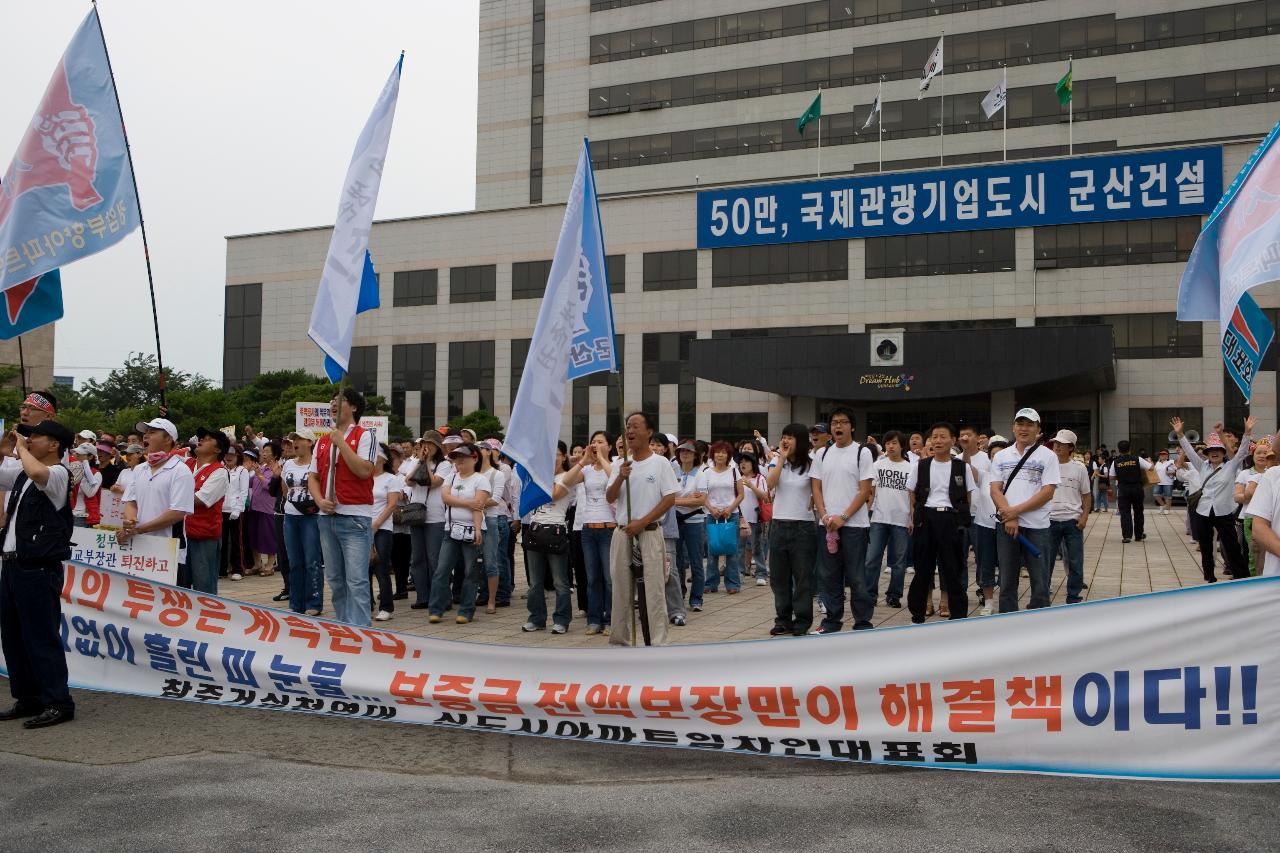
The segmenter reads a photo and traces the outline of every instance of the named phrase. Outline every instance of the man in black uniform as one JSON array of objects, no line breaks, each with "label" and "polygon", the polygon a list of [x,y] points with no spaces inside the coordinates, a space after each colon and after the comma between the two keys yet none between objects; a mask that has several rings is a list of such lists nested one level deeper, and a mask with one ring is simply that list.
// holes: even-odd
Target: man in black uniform
[{"label": "man in black uniform", "polygon": [[1144,507],[1145,482],[1144,472],[1153,468],[1152,463],[1141,457],[1130,453],[1130,441],[1122,440],[1117,443],[1118,456],[1113,457],[1111,474],[1117,481],[1118,500],[1123,542],[1128,543],[1135,538],[1140,541],[1145,540],[1144,525]]},{"label": "man in black uniform", "polygon": [[70,471],[59,461],[74,441],[70,430],[56,421],[44,420],[34,425],[21,425],[12,436],[14,460],[0,466],[0,490],[9,491],[6,520],[0,535],[0,639],[7,664],[14,705],[0,712],[0,721],[31,717],[22,724],[30,730],[70,721],[74,716],[74,703],[68,690],[68,669],[60,635],[60,595],[63,584],[62,561],[70,557],[73,521],[69,500]]},{"label": "man in black uniform", "polygon": [[957,434],[953,424],[941,422],[931,426],[929,444],[933,454],[919,460],[908,475],[907,488],[912,508],[912,528],[915,574],[908,590],[908,605],[913,623],[923,623],[926,617],[926,608],[932,593],[935,569],[939,575],[942,600],[948,603],[951,619],[965,618],[968,614],[966,565],[963,550],[963,531],[971,521],[971,493],[976,490],[971,466],[962,459],[953,459],[951,453]]}]

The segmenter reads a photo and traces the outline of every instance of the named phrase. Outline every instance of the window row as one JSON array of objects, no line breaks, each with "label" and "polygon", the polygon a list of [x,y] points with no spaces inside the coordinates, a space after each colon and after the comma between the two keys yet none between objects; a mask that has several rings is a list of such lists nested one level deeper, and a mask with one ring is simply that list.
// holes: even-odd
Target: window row
[{"label": "window row", "polygon": [[251,382],[260,372],[261,352],[262,285],[258,283],[228,286],[225,290],[224,301],[224,338],[223,389],[239,388]]},{"label": "window row", "polygon": [[1202,324],[1198,322],[1179,322],[1174,313],[1150,313],[1152,314],[1090,315],[1055,317],[1040,317],[1036,319],[1036,326],[1110,325],[1113,329],[1116,357],[1121,359],[1198,358],[1202,357]]},{"label": "window row", "polygon": [[865,242],[865,278],[869,279],[1011,271],[1015,269],[1015,231],[1011,229],[990,230],[868,238]]},{"label": "window row", "polygon": [[424,270],[396,271],[393,277],[393,307],[411,307],[437,304],[438,278],[438,269],[425,269]]},{"label": "window row", "polygon": [[[952,35],[946,37],[946,71],[956,73],[1115,54],[1249,37],[1280,32],[1280,0],[1272,0],[1270,10],[1262,0],[1250,3],[1116,20],[1114,14]],[[936,35],[922,39],[854,48],[851,54],[594,88],[589,91],[588,110],[592,116],[706,103],[872,83],[880,80],[915,79],[937,43]]]},{"label": "window row", "polygon": [[[1112,78],[1075,81],[1073,110],[1075,122],[1280,101],[1280,65],[1143,81],[1118,83]],[[596,141],[592,145],[593,167],[599,170],[816,147],[816,135],[800,136],[793,119],[778,120]],[[934,136],[941,121],[947,134],[1001,129],[1001,117],[987,121],[980,108],[985,91],[947,96],[944,109],[939,98],[887,102],[882,106],[883,138],[890,140]],[[1008,89],[1008,126],[1017,128],[1067,122],[1067,109],[1060,104],[1051,85]],[[867,103],[850,112],[823,116],[823,144],[832,146],[876,141],[878,129],[871,127],[864,135],[859,132],[872,106]]]},{"label": "window row", "polygon": [[[552,264],[551,260],[518,262],[512,264],[512,299],[521,299],[540,298],[544,295]],[[625,255],[607,255],[606,260],[606,275],[608,279],[610,293],[616,294],[625,292]]]},{"label": "window row", "polygon": [[1175,218],[1075,224],[1034,228],[1035,265],[1037,269],[1069,268],[1179,262],[1188,260],[1201,228],[1200,216]]},{"label": "window row", "polygon": [[1037,0],[812,0],[807,2],[595,35],[591,36],[590,63],[609,62],[859,26],[984,9],[1019,5]]},{"label": "window row", "polygon": [[834,240],[816,242],[722,248],[712,250],[712,287],[746,286],[777,283],[834,281],[848,279],[848,240]]}]

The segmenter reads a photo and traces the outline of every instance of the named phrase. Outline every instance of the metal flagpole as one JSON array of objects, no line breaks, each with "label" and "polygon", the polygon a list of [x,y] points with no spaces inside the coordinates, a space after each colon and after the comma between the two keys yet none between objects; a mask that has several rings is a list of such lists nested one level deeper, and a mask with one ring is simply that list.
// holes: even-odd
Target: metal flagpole
[{"label": "metal flagpole", "polygon": [[1007,162],[1007,119],[1008,111],[1007,88],[1007,66],[1004,66],[1002,72],[1002,87],[1004,95],[1004,103],[1002,107],[1003,128],[1002,129],[1002,162]]},{"label": "metal flagpole", "polygon": [[939,122],[940,136],[940,166],[944,165],[945,153],[945,36],[945,30],[943,30],[940,39],[940,60],[943,66],[941,72],[943,79],[940,83],[940,118]]},{"label": "metal flagpole", "polygon": [[878,85],[878,93],[877,97],[878,113],[877,118],[879,150],[879,172],[883,173],[883,103],[882,96],[883,76],[881,76]]},{"label": "metal flagpole", "polygon": [[21,377],[20,381],[22,393],[24,401],[28,394],[27,376],[26,371],[25,360],[21,335],[19,335],[17,341],[20,364],[20,369]]},{"label": "metal flagpole", "polygon": [[[821,178],[821,151],[822,129],[822,121],[821,106],[819,107],[818,126],[817,162],[817,177]],[[821,88],[819,85],[819,99],[821,94]]]},{"label": "metal flagpole", "polygon": [[[119,100],[119,96],[101,22],[99,17],[99,31],[121,123],[122,134],[135,192],[135,204],[137,208],[146,266],[157,354],[158,384],[161,414],[167,415],[166,387],[154,284],[147,234],[137,187],[137,174],[132,160],[131,149]],[[96,0],[93,0],[94,13],[97,17]]]},{"label": "metal flagpole", "polygon": [[1070,98],[1068,102],[1069,106],[1069,156],[1073,156],[1073,130],[1074,86],[1073,63],[1073,59],[1069,54],[1069,72],[1072,76]]}]

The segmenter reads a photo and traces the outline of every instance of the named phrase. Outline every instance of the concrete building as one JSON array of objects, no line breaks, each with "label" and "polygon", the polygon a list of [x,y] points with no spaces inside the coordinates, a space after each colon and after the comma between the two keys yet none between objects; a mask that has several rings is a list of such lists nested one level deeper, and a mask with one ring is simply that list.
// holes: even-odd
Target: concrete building
[{"label": "concrete building", "polygon": [[[1179,276],[1206,212],[1280,114],[1280,2],[1213,3],[1206,0],[1086,0],[1068,5],[1040,0],[705,0],[484,0],[481,5],[476,212],[378,222],[371,237],[385,307],[359,318],[350,374],[355,384],[388,396],[414,431],[481,407],[509,416],[582,140],[590,138],[604,226],[624,391],[602,374],[575,382],[562,437],[583,440],[591,429],[617,425],[618,405],[655,409],[664,429],[685,436],[738,437],[758,427],[774,437],[789,420],[812,422],[843,401],[859,411],[858,432],[921,427],[942,415],[1004,430],[1018,405],[1036,405],[1050,428],[1069,427],[1091,445],[1132,437],[1137,447],[1161,446],[1174,412],[1199,428],[1243,419],[1243,398],[1223,371],[1217,325],[1175,320]],[[331,232],[322,227],[228,238],[224,383],[233,388],[262,371],[319,366],[305,327]],[[778,220],[794,225],[789,238],[748,226],[722,240],[711,217],[736,205],[847,191],[855,201],[930,183],[994,187],[1017,169],[1059,177],[1097,164],[1096,209],[996,220],[997,192],[967,227],[907,209],[913,223],[881,226],[865,214],[797,242],[800,210],[779,208]],[[1268,430],[1276,426],[1277,376],[1273,349],[1254,383],[1254,410]],[[1191,150],[1212,167],[1194,199],[1174,171]],[[921,70],[945,31],[943,71],[919,99]],[[986,117],[979,103],[1007,73],[1007,113]],[[795,124],[821,88],[822,137]],[[1276,322],[1280,290],[1270,285],[1253,293]],[[1054,92],[1070,64],[1074,88],[1069,108]],[[868,123],[878,92],[883,112]]]}]

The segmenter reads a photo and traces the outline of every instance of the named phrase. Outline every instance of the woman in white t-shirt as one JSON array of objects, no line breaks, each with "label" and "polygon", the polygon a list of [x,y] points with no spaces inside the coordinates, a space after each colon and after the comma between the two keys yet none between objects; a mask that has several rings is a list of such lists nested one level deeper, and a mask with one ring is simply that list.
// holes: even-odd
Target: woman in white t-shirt
[{"label": "woman in white t-shirt", "polygon": [[[993,467],[989,466],[978,474],[977,489],[972,507],[973,518],[969,531],[970,540],[974,549],[977,582],[983,594],[983,605],[980,612],[984,616],[992,615],[996,608],[994,599],[998,576],[994,502],[991,496],[991,484],[995,475]],[[1003,436],[994,435],[988,440],[987,454],[990,459],[996,452],[1008,446],[1008,441]]]},{"label": "woman in white t-shirt", "polygon": [[375,621],[386,621],[392,618],[394,610],[394,593],[391,580],[391,561],[394,542],[394,528],[393,517],[396,507],[403,496],[405,481],[398,471],[403,457],[399,450],[382,443],[383,469],[375,477],[373,483],[373,515],[372,526],[374,533],[373,544],[376,558],[371,566],[372,573],[378,582],[378,611],[374,617]]},{"label": "woman in white t-shirt", "polygon": [[[709,449],[709,463],[704,472],[707,489],[707,511],[711,522],[727,522],[735,525],[735,533],[740,521],[739,507],[743,500],[744,491],[738,471],[731,465],[732,447],[728,442],[716,441]],[[721,561],[724,565],[723,573],[727,595],[737,594],[741,588],[741,548],[733,554],[725,556],[709,554],[705,585],[706,592],[717,592],[721,575]]]},{"label": "woman in white t-shirt", "polygon": [[[480,454],[479,471],[490,483],[490,496],[484,510],[486,535],[483,550],[486,569],[501,581],[509,531],[509,518],[505,498],[508,473],[499,465],[501,443],[496,439],[487,439],[475,445]],[[485,607],[486,613],[496,613],[497,593],[490,594],[481,586],[476,605]]]},{"label": "woman in white t-shirt", "polygon": [[817,536],[811,507],[812,491],[810,476],[809,431],[805,424],[793,423],[783,428],[774,465],[769,470],[766,481],[773,494],[773,519],[770,526],[770,585],[773,592],[776,622],[770,632],[771,636],[793,635],[802,636],[809,632],[813,619],[812,578],[816,555]]},{"label": "woman in white t-shirt", "polygon": [[294,612],[317,616],[322,612],[324,590],[323,561],[315,502],[310,495],[307,482],[312,459],[313,441],[308,435],[296,434],[294,438],[294,456],[283,463],[281,469],[282,486],[285,490],[283,529],[289,568],[290,609]]},{"label": "woman in white t-shirt", "polygon": [[739,479],[743,489],[743,497],[739,512],[750,526],[751,536],[744,541],[745,551],[740,562],[747,575],[755,575],[757,587],[767,586],[769,573],[767,561],[767,526],[762,513],[762,505],[771,508],[771,497],[764,475],[759,471],[757,455],[750,452],[740,452],[738,463]]},{"label": "woman in white t-shirt", "polygon": [[525,553],[530,581],[528,596],[528,619],[521,629],[524,633],[538,631],[546,628],[547,612],[545,597],[547,580],[549,575],[556,591],[551,633],[559,635],[567,632],[573,613],[568,556],[569,525],[567,513],[573,487],[582,479],[582,461],[577,462],[571,469],[567,468],[567,446],[559,441],[555,466],[556,473],[550,502],[543,504],[531,513],[524,537]]},{"label": "woman in white t-shirt", "polygon": [[444,460],[442,438],[438,432],[431,431],[423,435],[405,469],[406,495],[409,502],[423,503],[426,507],[425,524],[409,526],[410,542],[410,575],[414,583],[415,600],[410,609],[425,609],[429,607],[432,583],[444,532],[445,510],[443,495],[444,476],[452,471],[452,466]]},{"label": "woman in white t-shirt", "polygon": [[472,443],[454,446],[448,457],[454,468],[445,479],[442,489],[445,508],[445,532],[431,584],[429,622],[437,624],[452,605],[451,569],[461,559],[465,571],[456,624],[468,624],[474,616],[478,591],[482,575],[487,578],[490,603],[495,600],[498,577],[494,566],[491,574],[483,559],[484,525],[483,509],[490,497],[488,479],[477,470],[480,458],[478,449]]},{"label": "woman in white t-shirt", "polygon": [[574,524],[580,525],[587,586],[587,635],[602,634],[611,624],[611,603],[612,593],[609,570],[609,549],[616,523],[613,507],[606,499],[605,493],[612,470],[613,443],[604,431],[597,431],[592,434],[582,456],[581,480],[574,488],[577,506]]},{"label": "woman in white t-shirt", "polygon": [[1237,476],[1234,496],[1236,503],[1242,505],[1238,524],[1242,527],[1241,531],[1248,555],[1250,575],[1258,575],[1257,567],[1265,552],[1254,540],[1252,533],[1252,516],[1247,514],[1260,481],[1266,472],[1275,463],[1275,453],[1269,440],[1264,438],[1259,440],[1253,454],[1253,468],[1241,470]]}]

